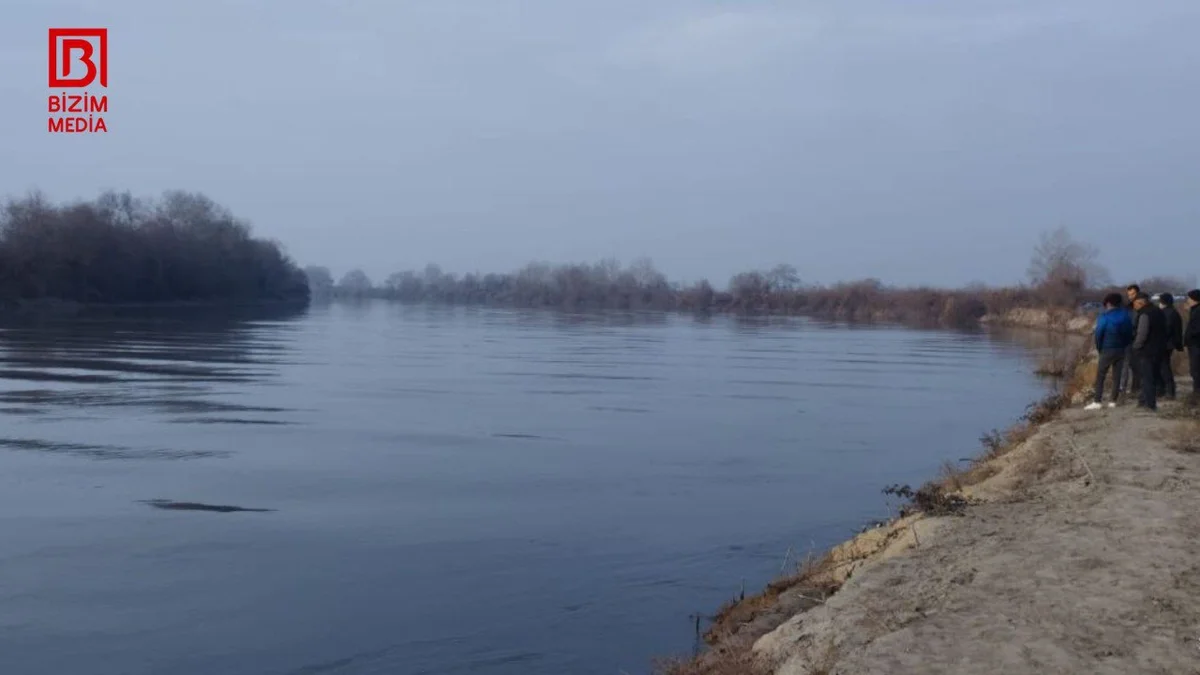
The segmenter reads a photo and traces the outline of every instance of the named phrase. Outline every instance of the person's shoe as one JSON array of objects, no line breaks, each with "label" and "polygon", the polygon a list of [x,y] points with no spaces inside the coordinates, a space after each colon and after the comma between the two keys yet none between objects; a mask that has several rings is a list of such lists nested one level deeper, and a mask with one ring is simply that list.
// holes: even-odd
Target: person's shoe
[{"label": "person's shoe", "polygon": [[1102,407],[1101,403],[1097,402],[1092,402],[1085,406],[1084,410],[1088,411],[1092,411],[1101,409]]},{"label": "person's shoe", "polygon": [[1117,403],[1115,402],[1109,402],[1107,405],[1108,408],[1115,408],[1117,407]]}]

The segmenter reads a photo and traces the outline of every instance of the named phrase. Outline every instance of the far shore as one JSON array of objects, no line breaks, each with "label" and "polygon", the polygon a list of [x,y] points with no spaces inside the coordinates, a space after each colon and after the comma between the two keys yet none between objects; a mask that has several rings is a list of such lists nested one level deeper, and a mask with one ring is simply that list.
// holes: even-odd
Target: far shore
[{"label": "far shore", "polygon": [[42,299],[10,301],[6,303],[0,303],[0,316],[28,315],[73,316],[81,313],[130,310],[181,310],[185,309],[216,310],[228,309],[232,310],[292,308],[305,307],[310,304],[309,298],[244,300],[212,300],[145,302],[82,302],[52,298],[40,298]]}]

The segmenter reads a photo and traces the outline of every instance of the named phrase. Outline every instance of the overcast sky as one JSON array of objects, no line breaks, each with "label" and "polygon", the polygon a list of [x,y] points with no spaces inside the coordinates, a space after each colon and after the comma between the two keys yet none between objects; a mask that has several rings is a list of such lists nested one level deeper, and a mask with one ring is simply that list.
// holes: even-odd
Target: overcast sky
[{"label": "overcast sky", "polygon": [[[0,10],[0,194],[18,195],[37,187],[57,199],[89,198],[108,188],[150,195],[176,188],[203,192],[252,222],[259,233],[281,240],[300,263],[329,265],[337,274],[359,265],[375,278],[433,261],[454,272],[509,270],[531,260],[573,261],[650,256],[672,279],[725,281],[736,271],[790,261],[806,282],[874,276],[898,284],[1020,281],[1039,232],[1062,225],[1097,245],[1116,279],[1197,271],[1200,213],[1200,3],[1196,0],[794,0],[789,2],[648,0],[204,0],[3,0]],[[46,132],[46,28],[53,26],[99,26],[110,28],[108,135],[53,135]]]}]

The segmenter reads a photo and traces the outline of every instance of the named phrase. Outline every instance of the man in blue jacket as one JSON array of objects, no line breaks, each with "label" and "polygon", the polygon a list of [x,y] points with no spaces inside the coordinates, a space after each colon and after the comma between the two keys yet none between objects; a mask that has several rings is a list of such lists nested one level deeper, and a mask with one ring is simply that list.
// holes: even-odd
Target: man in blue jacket
[{"label": "man in blue jacket", "polygon": [[1134,330],[1127,311],[1123,306],[1120,294],[1112,293],[1105,297],[1104,302],[1105,311],[1098,317],[1094,333],[1095,344],[1099,355],[1094,401],[1086,406],[1084,410],[1096,410],[1102,407],[1104,385],[1107,374],[1111,368],[1113,375],[1112,392],[1109,407],[1115,407],[1121,391],[1123,372],[1127,351],[1133,342]]}]

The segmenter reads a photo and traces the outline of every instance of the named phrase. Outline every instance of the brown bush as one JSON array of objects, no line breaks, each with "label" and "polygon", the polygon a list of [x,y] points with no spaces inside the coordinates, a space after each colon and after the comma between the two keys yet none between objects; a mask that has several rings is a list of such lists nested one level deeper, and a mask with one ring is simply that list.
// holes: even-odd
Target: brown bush
[{"label": "brown bush", "polygon": [[[899,510],[902,517],[916,513],[922,513],[933,516],[953,515],[961,513],[969,502],[962,496],[949,491],[946,482],[933,481],[925,484],[914,492],[909,485],[892,485],[883,490],[884,494],[892,495],[908,500],[907,504]],[[955,474],[953,482],[961,489],[963,483],[960,472]]]},{"label": "brown bush", "polygon": [[659,675],[770,675],[774,671],[749,649],[715,649],[701,657],[689,659],[669,659],[654,663],[654,674]]},{"label": "brown bush", "polygon": [[1200,453],[1200,420],[1193,419],[1181,422],[1168,432],[1166,439],[1168,447],[1180,452],[1190,454]]}]

